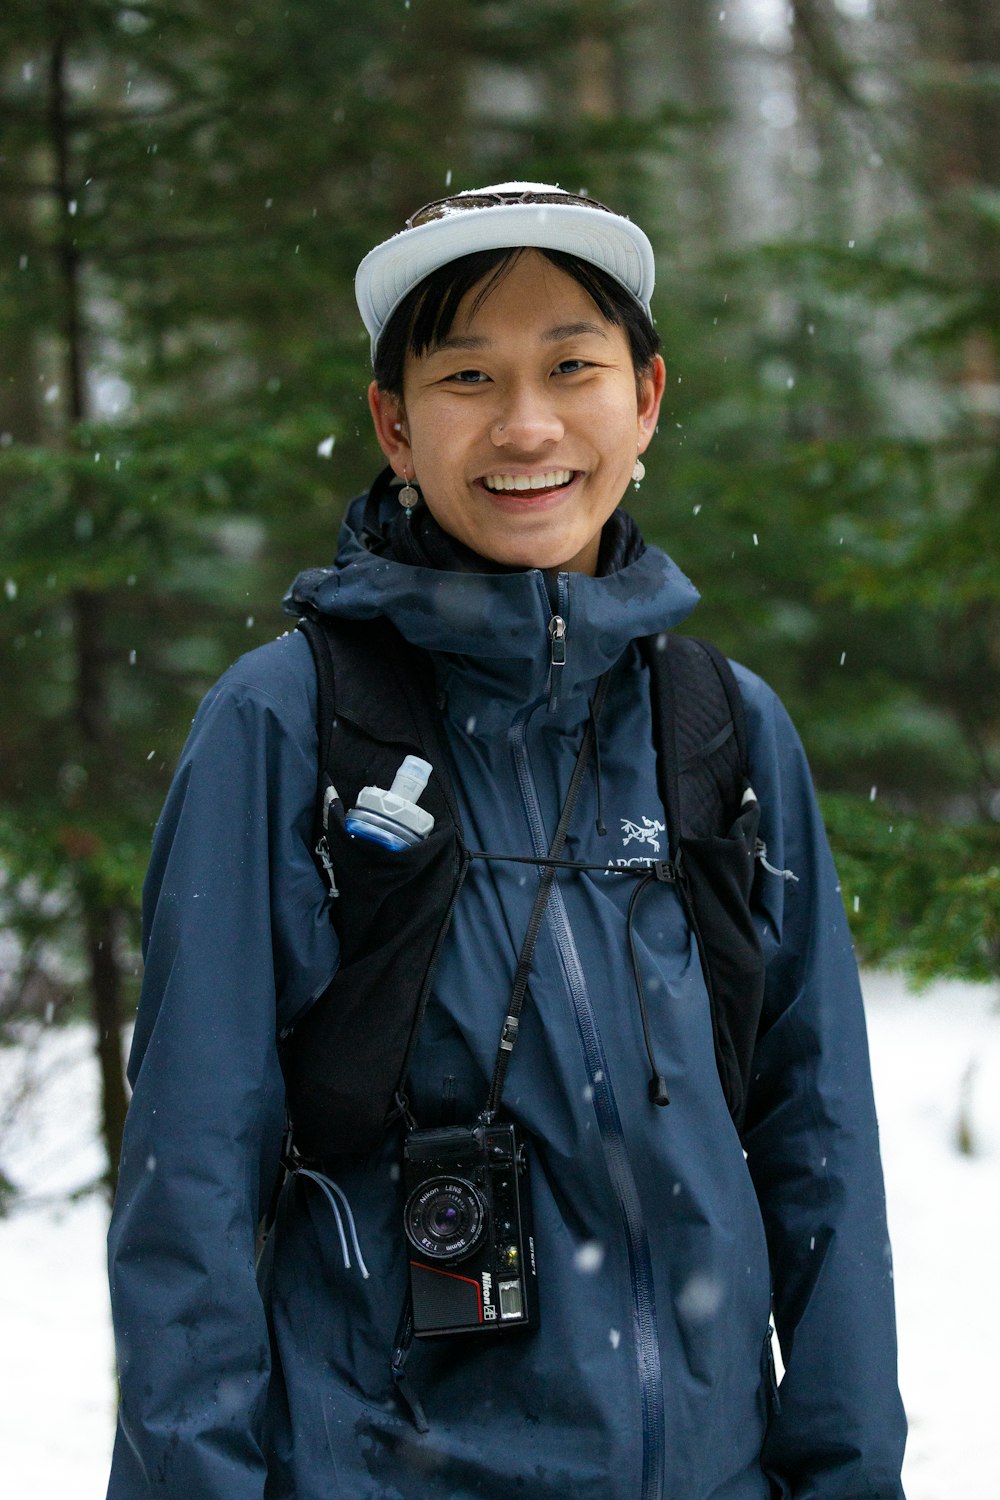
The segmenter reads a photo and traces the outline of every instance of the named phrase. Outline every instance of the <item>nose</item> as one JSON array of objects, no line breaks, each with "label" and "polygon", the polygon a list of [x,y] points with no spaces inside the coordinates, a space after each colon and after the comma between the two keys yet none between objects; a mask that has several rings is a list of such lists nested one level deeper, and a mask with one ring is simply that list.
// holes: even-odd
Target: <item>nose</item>
[{"label": "nose", "polygon": [[505,394],[492,426],[490,435],[493,445],[510,453],[519,452],[532,453],[562,439],[565,430],[550,394],[532,385],[525,384],[512,389]]}]

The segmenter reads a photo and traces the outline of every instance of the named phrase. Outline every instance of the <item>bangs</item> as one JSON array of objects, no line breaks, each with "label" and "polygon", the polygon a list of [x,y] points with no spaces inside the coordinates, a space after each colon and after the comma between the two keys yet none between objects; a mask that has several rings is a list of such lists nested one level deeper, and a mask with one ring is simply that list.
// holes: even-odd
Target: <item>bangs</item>
[{"label": "bangs", "polygon": [[[528,247],[479,251],[442,266],[414,288],[394,311],[379,342],[374,363],[374,377],[380,390],[402,398],[403,374],[407,353],[418,358],[448,337],[463,299],[478,287],[471,309],[474,313],[511,270]],[[539,249],[535,251],[582,286],[607,322],[625,328],[637,381],[647,376],[661,343],[644,309],[619,282],[598,267],[562,251]]]}]

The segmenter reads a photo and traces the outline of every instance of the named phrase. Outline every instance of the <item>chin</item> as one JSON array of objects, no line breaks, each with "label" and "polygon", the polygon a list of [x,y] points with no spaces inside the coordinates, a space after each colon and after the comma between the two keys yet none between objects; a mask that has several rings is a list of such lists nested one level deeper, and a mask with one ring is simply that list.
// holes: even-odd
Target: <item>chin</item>
[{"label": "chin", "polygon": [[501,555],[491,554],[492,560],[509,567],[525,570],[535,569],[548,571],[560,568],[565,559],[562,551],[555,555],[544,553],[540,554],[536,551],[515,551]]},{"label": "chin", "polygon": [[575,557],[586,543],[578,540],[562,538],[546,542],[538,538],[517,539],[508,537],[475,548],[480,554],[506,566],[526,569],[552,570],[562,567],[568,559]]}]

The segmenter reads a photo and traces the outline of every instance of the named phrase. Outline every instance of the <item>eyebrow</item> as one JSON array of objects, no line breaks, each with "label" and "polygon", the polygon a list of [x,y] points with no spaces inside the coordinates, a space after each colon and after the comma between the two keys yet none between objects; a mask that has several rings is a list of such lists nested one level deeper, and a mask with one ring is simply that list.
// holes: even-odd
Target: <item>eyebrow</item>
[{"label": "eyebrow", "polygon": [[[590,321],[582,321],[567,324],[557,325],[545,331],[541,336],[542,343],[557,343],[585,335],[594,335],[606,340],[608,333],[599,325]],[[480,336],[450,334],[433,346],[429,353],[449,351],[479,351],[492,347],[492,341]]]},{"label": "eyebrow", "polygon": [[546,331],[543,335],[543,341],[554,343],[588,334],[595,335],[605,340],[608,336],[606,330],[596,323],[589,321],[581,321],[574,323],[559,325]]}]

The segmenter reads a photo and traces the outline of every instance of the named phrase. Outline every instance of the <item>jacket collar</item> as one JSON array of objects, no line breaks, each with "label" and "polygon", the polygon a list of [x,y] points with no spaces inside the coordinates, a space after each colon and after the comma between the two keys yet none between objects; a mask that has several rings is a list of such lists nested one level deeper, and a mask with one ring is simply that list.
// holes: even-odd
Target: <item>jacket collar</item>
[{"label": "jacket collar", "polygon": [[449,696],[472,689],[479,712],[487,698],[509,719],[510,711],[551,693],[553,668],[550,623],[556,613],[565,620],[565,664],[559,668],[559,699],[565,703],[591,691],[597,678],[620,658],[633,639],[671,629],[688,616],[699,598],[693,585],[661,549],[645,546],[631,562],[601,577],[561,572],[554,583],[542,570],[466,572],[470,552],[457,569],[413,564],[380,554],[378,540],[372,537],[373,495],[383,521],[392,518],[395,501],[385,490],[383,474],[369,494],[351,502],[341,533],[336,565],[299,574],[283,603],[288,614],[308,612],[357,619],[387,618],[411,643],[434,653],[438,676]]}]

